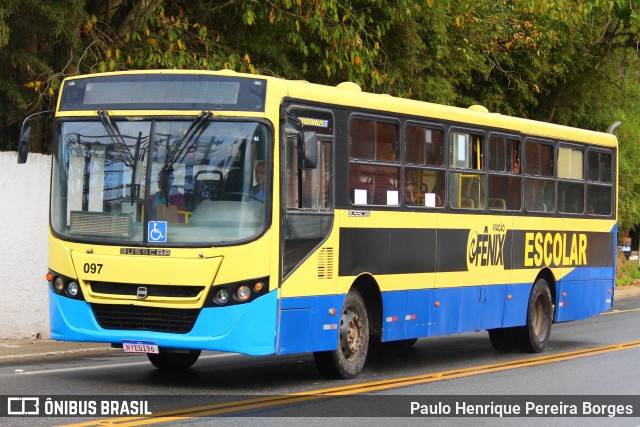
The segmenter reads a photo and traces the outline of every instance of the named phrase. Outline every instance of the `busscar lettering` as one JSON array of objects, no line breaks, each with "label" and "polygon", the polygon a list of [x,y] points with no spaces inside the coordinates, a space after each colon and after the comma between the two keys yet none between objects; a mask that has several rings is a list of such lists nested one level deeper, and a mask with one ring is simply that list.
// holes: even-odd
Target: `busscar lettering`
[{"label": "busscar lettering", "polygon": [[120,248],[120,255],[136,255],[159,256],[170,256],[172,250],[164,249],[158,249],[136,248]]},{"label": "busscar lettering", "polygon": [[371,217],[371,213],[370,211],[362,210],[349,210],[348,213],[348,217]]},{"label": "busscar lettering", "polygon": [[524,267],[531,267],[549,266],[560,267],[583,266],[588,264],[587,255],[587,251],[588,239],[586,234],[582,233],[548,232],[526,232],[524,244]]}]

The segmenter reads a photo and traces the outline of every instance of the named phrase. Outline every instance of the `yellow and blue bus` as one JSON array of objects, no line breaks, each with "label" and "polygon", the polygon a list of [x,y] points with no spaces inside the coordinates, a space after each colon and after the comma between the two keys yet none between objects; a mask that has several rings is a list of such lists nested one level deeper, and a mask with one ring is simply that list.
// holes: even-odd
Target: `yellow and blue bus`
[{"label": "yellow and blue bus", "polygon": [[[495,350],[543,351],[549,342],[552,323],[588,318],[611,308],[614,296],[617,192],[617,140],[612,135],[490,113],[480,105],[464,109],[363,92],[349,81],[334,87],[241,73],[166,70],[117,72],[73,77],[64,80],[53,119],[53,132],[48,275],[52,339],[109,343],[126,351],[147,353],[152,365],[162,369],[189,369],[204,349],[258,355],[312,352],[321,372],[328,377],[353,378],[363,370],[370,344],[411,345],[419,338],[486,329]],[[35,118],[27,118],[19,146],[19,161],[24,163]]]}]

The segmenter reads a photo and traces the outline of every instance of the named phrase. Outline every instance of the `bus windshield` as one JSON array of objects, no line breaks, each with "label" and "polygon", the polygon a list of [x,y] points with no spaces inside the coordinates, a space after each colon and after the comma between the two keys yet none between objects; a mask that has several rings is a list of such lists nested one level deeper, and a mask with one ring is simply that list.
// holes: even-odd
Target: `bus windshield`
[{"label": "bus windshield", "polygon": [[208,121],[206,112],[195,118],[175,120],[143,118],[135,120],[110,117],[104,112],[99,112],[100,120],[72,121],[59,121],[56,128],[56,142],[53,159],[51,210],[51,226],[55,233],[73,240],[92,242],[102,241],[159,245],[205,245],[233,243],[254,238],[264,230],[267,218],[265,204],[269,199],[265,162],[271,134],[266,124],[255,121]]}]

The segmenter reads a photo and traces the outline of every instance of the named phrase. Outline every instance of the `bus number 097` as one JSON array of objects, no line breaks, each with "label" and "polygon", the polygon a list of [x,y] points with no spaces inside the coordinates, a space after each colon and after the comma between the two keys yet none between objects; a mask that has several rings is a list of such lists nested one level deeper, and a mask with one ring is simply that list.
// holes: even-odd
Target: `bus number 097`
[{"label": "bus number 097", "polygon": [[85,263],[83,268],[84,272],[85,273],[100,274],[103,264],[89,263]]}]

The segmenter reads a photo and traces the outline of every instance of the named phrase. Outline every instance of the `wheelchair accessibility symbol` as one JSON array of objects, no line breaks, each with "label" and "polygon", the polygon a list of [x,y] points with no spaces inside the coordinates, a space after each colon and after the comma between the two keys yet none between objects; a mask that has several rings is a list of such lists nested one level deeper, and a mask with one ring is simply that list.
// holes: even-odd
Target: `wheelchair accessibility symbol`
[{"label": "wheelchair accessibility symbol", "polygon": [[167,236],[167,221],[149,221],[148,226],[148,242],[166,242]]}]

